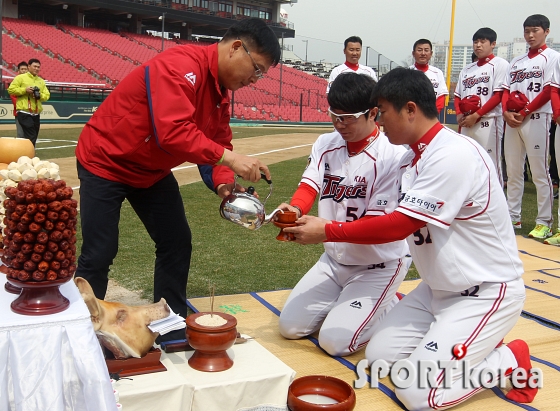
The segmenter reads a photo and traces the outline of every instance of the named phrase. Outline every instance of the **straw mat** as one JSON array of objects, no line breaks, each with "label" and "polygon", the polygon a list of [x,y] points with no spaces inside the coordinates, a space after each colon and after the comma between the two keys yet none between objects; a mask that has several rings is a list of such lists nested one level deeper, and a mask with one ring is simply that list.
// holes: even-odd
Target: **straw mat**
[{"label": "straw mat", "polygon": [[[519,338],[524,339],[530,346],[533,366],[541,369],[544,376],[544,385],[532,404],[517,404],[506,399],[501,389],[496,388],[482,392],[465,402],[453,408],[457,410],[554,410],[559,409],[558,402],[560,395],[560,353],[558,342],[560,338],[560,258],[557,247],[546,246],[536,241],[518,237],[518,246],[526,271],[524,278],[527,290],[527,297],[523,314],[512,331],[505,338],[505,343]],[[235,315],[238,322],[238,331],[253,337],[262,345],[297,372],[296,377],[315,374],[330,375],[341,379],[352,385],[357,378],[355,366],[364,356],[363,350],[347,357],[331,357],[319,348],[315,336],[298,340],[286,340],[278,332],[278,315],[291,290],[273,291],[215,297],[214,309]],[[403,409],[393,391],[389,378],[381,379],[379,389],[370,388],[368,384],[363,388],[355,390],[357,399],[356,411],[377,409],[391,411]],[[210,311],[210,298],[191,298],[188,303],[195,311]],[[405,281],[398,290],[406,295],[419,284],[420,280]]]}]

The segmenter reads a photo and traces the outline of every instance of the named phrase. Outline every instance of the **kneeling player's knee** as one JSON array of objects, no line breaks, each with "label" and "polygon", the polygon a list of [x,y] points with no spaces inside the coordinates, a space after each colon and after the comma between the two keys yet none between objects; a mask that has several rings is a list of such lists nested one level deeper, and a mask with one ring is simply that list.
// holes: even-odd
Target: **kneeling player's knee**
[{"label": "kneeling player's knee", "polygon": [[284,338],[289,339],[297,339],[301,338],[305,336],[299,328],[297,323],[292,320],[285,317],[281,315],[279,321],[279,329],[280,333]]},{"label": "kneeling player's knee", "polygon": [[327,331],[321,330],[319,334],[319,344],[322,349],[326,351],[329,355],[334,356],[345,356],[351,354],[350,347],[350,342],[351,338],[345,338],[345,336],[332,330]]},{"label": "kneeling player's knee", "polygon": [[370,364],[378,360],[383,360],[388,362],[392,361],[394,357],[394,353],[391,351],[389,346],[378,338],[374,335],[370,340],[366,348],[365,356],[369,364]]},{"label": "kneeling player's knee", "polygon": [[433,408],[429,406],[428,401],[428,396],[430,392],[430,388],[420,389],[413,386],[407,388],[396,388],[395,393],[398,399],[402,402],[406,409],[411,410],[419,411],[424,410],[432,410]]}]

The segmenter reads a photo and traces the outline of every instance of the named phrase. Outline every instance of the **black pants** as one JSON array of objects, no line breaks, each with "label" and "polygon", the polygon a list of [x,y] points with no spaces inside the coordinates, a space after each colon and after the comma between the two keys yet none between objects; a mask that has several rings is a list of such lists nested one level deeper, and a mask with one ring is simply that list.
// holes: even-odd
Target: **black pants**
[{"label": "black pants", "polygon": [[32,115],[19,111],[17,118],[21,127],[23,131],[24,137],[30,140],[35,147],[38,136],[40,128],[40,115]]},{"label": "black pants", "polygon": [[[118,252],[119,222],[122,202],[127,199],[144,225],[155,244],[156,254],[154,273],[154,301],[158,301],[163,297],[175,313],[187,317],[186,288],[192,250],[191,235],[177,181],[172,173],[148,188],[142,189],[104,179],[89,172],[77,161],[78,176],[80,180],[80,213],[83,242],[76,276],[85,278],[91,285],[97,298],[104,299],[107,289],[109,268]],[[184,339],[184,329],[180,332]]]}]

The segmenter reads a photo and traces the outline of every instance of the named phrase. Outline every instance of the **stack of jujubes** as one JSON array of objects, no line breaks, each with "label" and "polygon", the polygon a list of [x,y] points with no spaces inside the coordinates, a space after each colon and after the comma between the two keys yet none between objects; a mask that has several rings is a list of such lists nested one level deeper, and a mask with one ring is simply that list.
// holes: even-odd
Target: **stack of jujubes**
[{"label": "stack of jujubes", "polygon": [[5,210],[5,216],[3,221],[5,225],[3,242],[4,250],[2,261],[8,268],[7,276],[21,281],[52,281],[73,276],[76,269],[76,241],[77,201],[72,199],[73,191],[71,187],[67,187],[64,180],[41,179],[37,180],[31,179],[18,182],[17,187],[9,187],[5,189],[6,198],[3,203]]}]

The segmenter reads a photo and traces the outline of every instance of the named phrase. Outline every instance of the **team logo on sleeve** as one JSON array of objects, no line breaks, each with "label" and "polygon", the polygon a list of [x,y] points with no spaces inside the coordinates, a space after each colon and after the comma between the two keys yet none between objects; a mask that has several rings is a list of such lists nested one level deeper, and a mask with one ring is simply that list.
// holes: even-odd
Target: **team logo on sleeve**
[{"label": "team logo on sleeve", "polygon": [[345,199],[360,198],[365,198],[367,193],[367,182],[364,176],[355,176],[354,181],[355,185],[345,185],[340,183],[346,178],[344,177],[331,175],[329,174],[325,174],[323,180],[323,188],[321,192],[320,200],[332,198],[335,201],[339,203]]},{"label": "team logo on sleeve", "polygon": [[426,194],[410,192],[405,194],[400,203],[400,206],[409,207],[427,212],[433,215],[439,215],[445,203],[445,202],[435,197]]}]

